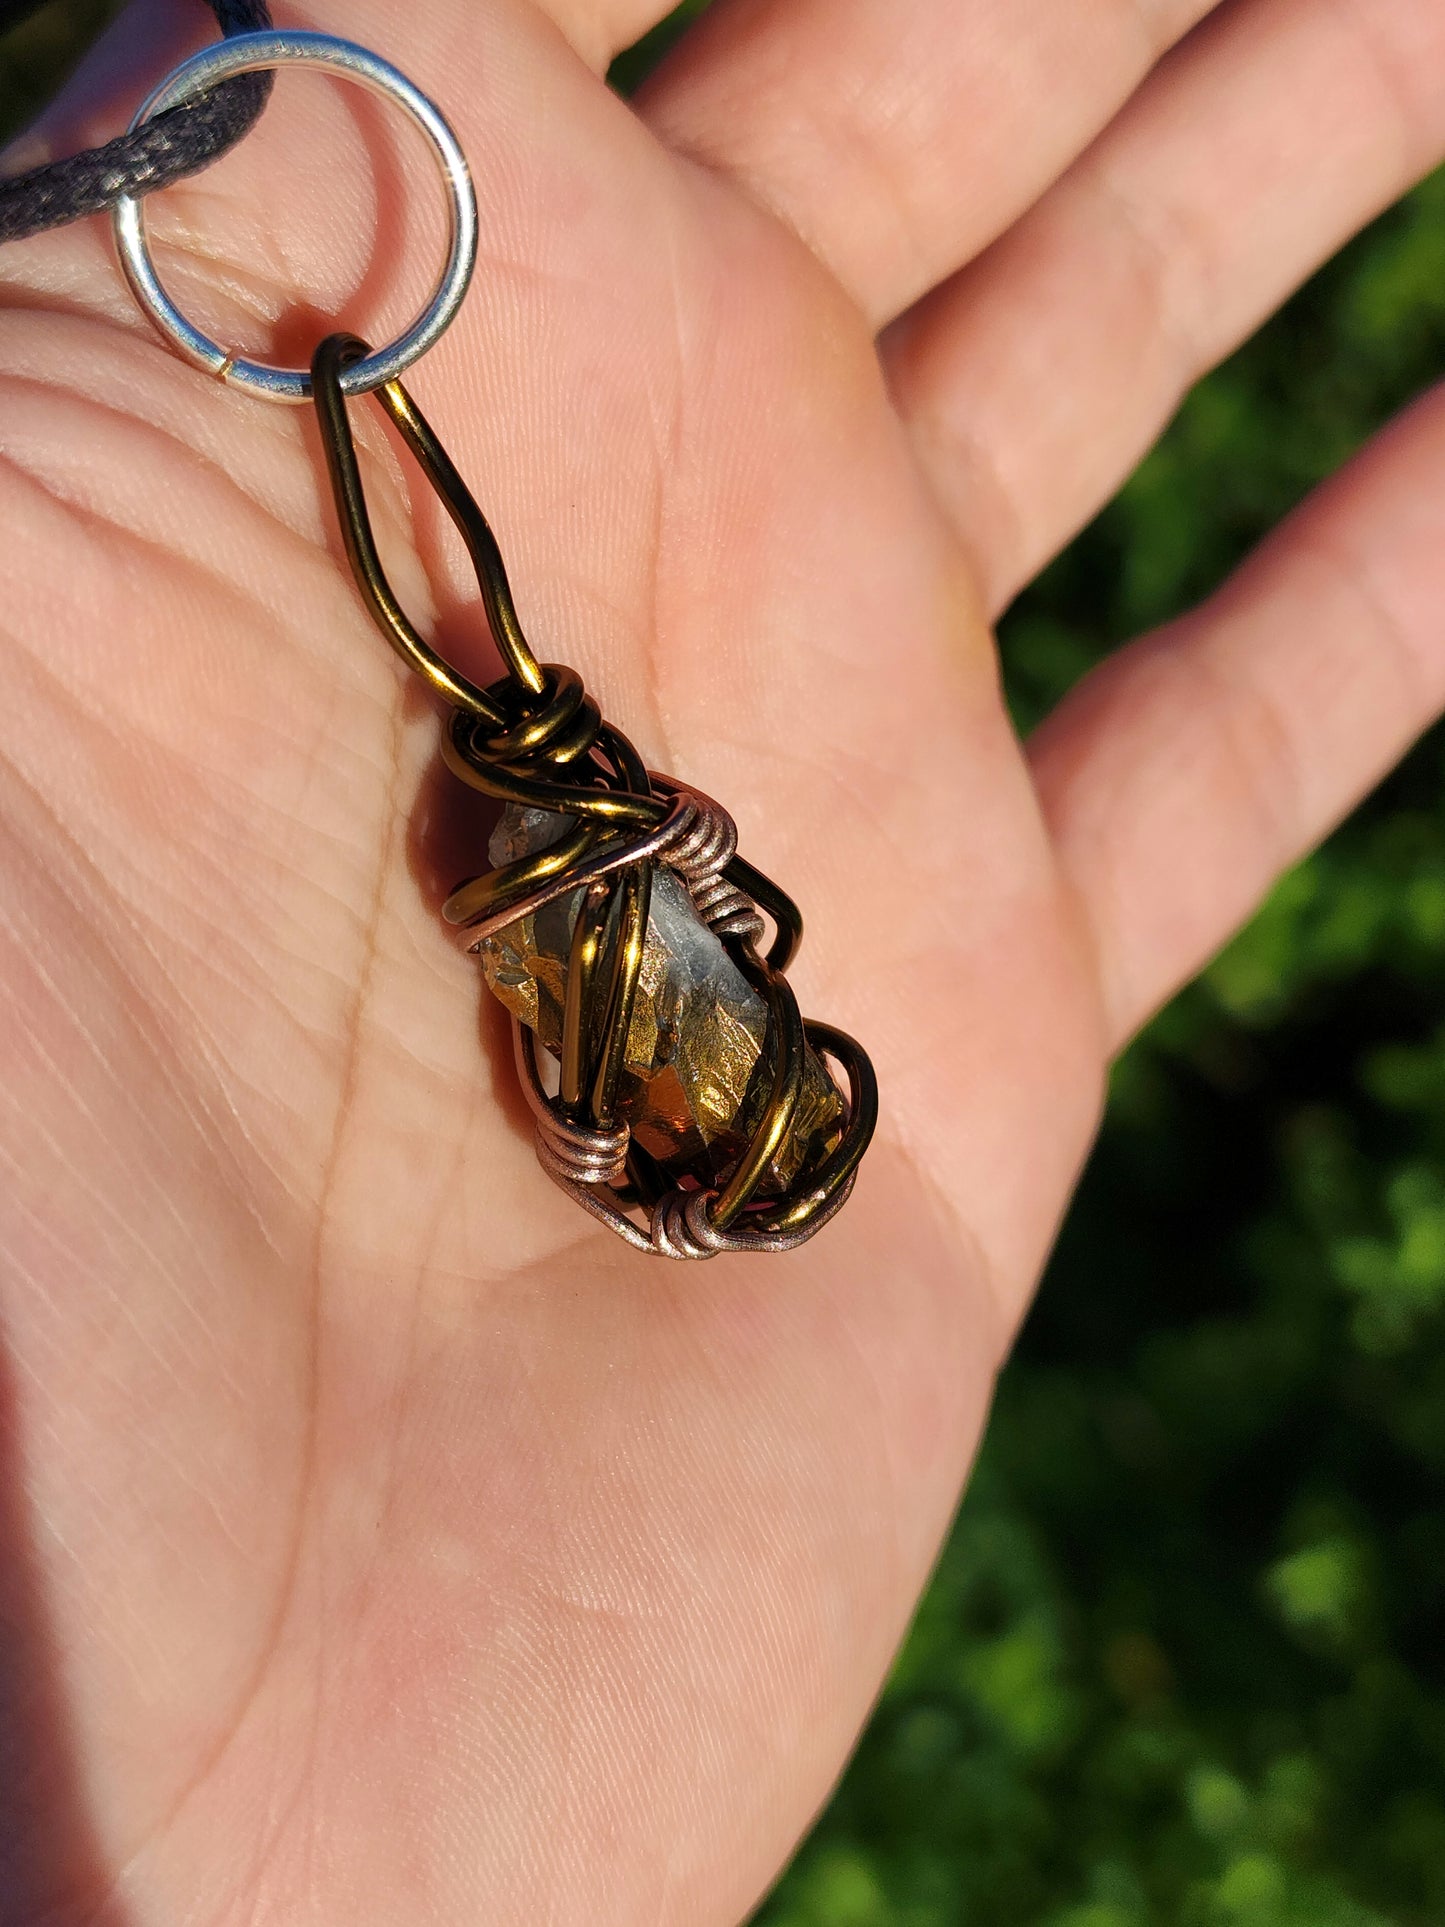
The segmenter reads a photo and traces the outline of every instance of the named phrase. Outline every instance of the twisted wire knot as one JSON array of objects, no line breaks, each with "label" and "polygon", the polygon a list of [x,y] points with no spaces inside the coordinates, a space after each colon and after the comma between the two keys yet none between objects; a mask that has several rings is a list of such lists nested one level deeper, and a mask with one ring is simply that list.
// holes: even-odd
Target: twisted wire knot
[{"label": "twisted wire knot", "polygon": [[756,907],[743,892],[720,875],[715,875],[689,887],[699,914],[718,937],[735,936],[755,943],[764,934],[764,921]]},{"label": "twisted wire knot", "polygon": [[665,861],[691,884],[704,882],[720,873],[735,856],[737,848],[737,830],[733,819],[722,806],[691,787],[655,776],[652,780],[660,785],[664,783],[683,799],[686,807],[679,819],[666,850]]},{"label": "twisted wire knot", "polygon": [[694,813],[683,822],[676,841],[667,848],[664,860],[683,877],[700,916],[717,936],[733,935],[756,942],[764,932],[764,922],[753,901],[723,875],[737,853],[737,826],[725,808],[700,791],[654,775],[654,783],[666,784],[692,804]]},{"label": "twisted wire knot", "polygon": [[535,1115],[535,1145],[539,1161],[553,1177],[573,1183],[592,1185],[616,1185],[625,1181],[631,1133],[626,1123],[609,1129],[585,1126],[562,1115],[552,1099]]},{"label": "twisted wire knot", "polygon": [[818,1198],[814,1211],[804,1220],[785,1228],[746,1224],[737,1229],[725,1229],[714,1221],[713,1210],[720,1194],[713,1188],[674,1188],[654,1206],[646,1236],[633,1241],[661,1256],[681,1261],[703,1261],[725,1252],[765,1251],[777,1253],[793,1250],[805,1242],[844,1206],[853,1189],[854,1174],[848,1175],[828,1196]]},{"label": "twisted wire knot", "polygon": [[650,1228],[651,1246],[659,1255],[682,1261],[707,1260],[733,1246],[733,1240],[713,1224],[709,1215],[709,1207],[717,1195],[711,1190],[684,1191],[675,1189],[660,1200],[653,1211]]},{"label": "twisted wire knot", "polygon": [[487,732],[482,724],[474,725],[470,746],[471,754],[502,767],[519,771],[533,767],[543,779],[562,780],[567,765],[589,754],[602,727],[600,709],[588,694],[578,673],[566,665],[548,663],[540,665],[543,688],[534,693],[507,677],[489,687],[486,692],[506,721]]}]

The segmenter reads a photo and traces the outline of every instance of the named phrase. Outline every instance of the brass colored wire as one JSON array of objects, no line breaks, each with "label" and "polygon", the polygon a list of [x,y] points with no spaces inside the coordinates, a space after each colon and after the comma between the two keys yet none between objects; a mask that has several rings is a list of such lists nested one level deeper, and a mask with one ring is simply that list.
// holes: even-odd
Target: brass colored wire
[{"label": "brass colored wire", "polygon": [[568,1113],[580,1117],[587,1077],[590,1040],[587,1033],[595,1002],[595,982],[602,957],[605,928],[611,904],[611,892],[604,878],[585,891],[577,911],[569,957],[560,1060],[559,1100]]},{"label": "brass colored wire", "polygon": [[818,1209],[851,1183],[876,1127],[878,1108],[877,1081],[871,1062],[851,1036],[815,1020],[805,1021],[807,1040],[819,1054],[842,1062],[850,1080],[850,1129],[812,1175],[811,1186],[795,1197],[767,1206],[757,1214],[760,1229],[782,1233],[811,1221]]},{"label": "brass colored wire", "polygon": [[[488,623],[507,673],[483,689],[452,668],[416,630],[390,587],[376,547],[339,376],[348,363],[370,351],[356,336],[333,335],[318,348],[312,369],[315,404],[348,558],[366,605],[392,647],[453,709],[441,743],[446,763],[464,782],[502,801],[574,819],[557,843],[457,885],[443,912],[472,941],[559,896],[576,902],[563,1008],[557,1096],[549,1099],[540,1080],[536,1040],[518,1046],[528,1098],[538,1116],[538,1152],[549,1171],[592,1214],[639,1248],[694,1259],[722,1250],[787,1250],[821,1226],[845,1201],[877,1121],[877,1085],[866,1053],[845,1033],[802,1018],[785,972],[802,938],[802,920],[792,898],[735,852],[736,833],[726,813],[677,780],[649,772],[628,739],[605,721],[574,669],[539,662],[521,630],[497,541],[460,474],[400,381],[374,391],[469,547]],[[770,1085],[751,1139],[720,1185],[698,1170],[675,1181],[633,1140],[616,1112],[644,954],[654,865],[674,867],[735,964],[766,1002]],[[841,1066],[848,1086],[842,1126],[830,1142],[811,1149],[784,1196],[761,1195],[793,1128],[810,1047],[820,1060]],[[765,952],[758,948],[767,918],[774,933]],[[628,1214],[647,1213],[647,1230]]]},{"label": "brass colored wire", "polygon": [[629,1026],[642,966],[651,895],[652,865],[643,862],[624,872],[612,981],[601,1025],[601,1040],[591,1092],[592,1114],[600,1125],[609,1125],[614,1121],[618,1088],[624,1061]]},{"label": "brass colored wire", "polygon": [[[353,575],[381,632],[410,668],[420,675],[444,700],[499,727],[506,727],[506,713],[487,695],[445,663],[410,622],[389,584],[377,550],[339,376],[343,368],[367,350],[355,336],[333,335],[321,343],[313,362],[314,400],[345,546]],[[485,557],[478,559],[479,579],[485,570]]]},{"label": "brass colored wire", "polygon": [[782,976],[765,965],[749,971],[768,1001],[770,1034],[778,1040],[772,1087],[761,1125],[711,1208],[710,1217],[717,1228],[727,1231],[752,1199],[767,1170],[783,1146],[789,1132],[801,1090],[805,1064],[803,1024],[798,1008]]},{"label": "brass colored wire", "polygon": [[556,843],[505,870],[486,874],[461,884],[448,898],[445,912],[448,921],[463,927],[470,926],[503,907],[505,899],[497,881],[511,879],[510,895],[520,894],[520,888],[569,874],[578,862],[590,852],[597,839],[592,827],[583,825]]}]

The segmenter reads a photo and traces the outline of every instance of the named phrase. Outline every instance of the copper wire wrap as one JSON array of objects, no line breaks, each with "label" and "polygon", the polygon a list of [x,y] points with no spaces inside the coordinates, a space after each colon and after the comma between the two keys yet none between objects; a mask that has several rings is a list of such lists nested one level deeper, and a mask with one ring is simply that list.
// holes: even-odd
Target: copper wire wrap
[{"label": "copper wire wrap", "polygon": [[[802,937],[799,910],[781,889],[738,855],[736,826],[722,806],[677,779],[647,770],[629,740],[605,720],[572,668],[537,662],[518,622],[498,544],[475,500],[403,385],[395,380],[374,392],[458,529],[475,566],[487,620],[507,673],[483,689],[453,670],[410,623],[386,579],[374,542],[339,375],[368,346],[353,335],[334,335],[320,345],[312,365],[314,399],[349,560],[361,593],[385,638],[452,708],[442,747],[448,766],[464,782],[505,803],[556,812],[574,821],[560,842],[457,886],[443,909],[473,951],[486,937],[559,897],[576,895],[578,905],[566,982],[557,1090],[549,1091],[539,1039],[513,1018],[518,1073],[536,1120],[536,1149],[543,1168],[582,1207],[635,1248],[675,1259],[706,1259],[721,1252],[785,1251],[813,1236],[845,1203],[878,1119],[876,1081],[866,1053],[844,1032],[802,1017],[785,973]],[[686,1172],[669,1181],[637,1150],[616,1106],[658,864],[682,878],[698,913],[766,1005],[772,1086],[747,1146],[721,1181]],[[807,1046],[842,1074],[843,1123],[832,1142],[806,1157],[784,1195],[759,1196],[764,1179],[788,1136],[802,1085]]]}]

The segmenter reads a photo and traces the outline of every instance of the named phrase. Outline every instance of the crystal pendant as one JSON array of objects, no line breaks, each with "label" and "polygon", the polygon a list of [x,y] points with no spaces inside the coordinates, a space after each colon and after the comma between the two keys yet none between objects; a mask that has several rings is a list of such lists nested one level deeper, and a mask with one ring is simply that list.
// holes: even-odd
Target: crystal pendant
[{"label": "crystal pendant", "polygon": [[[742,1154],[764,1110],[773,1078],[766,1003],[699,915],[683,878],[660,864],[654,873],[643,958],[618,1091],[618,1118],[629,1125],[635,1142],[670,1176],[697,1169],[721,1183]],[[568,962],[581,893],[574,890],[482,939],[477,949],[487,984],[498,998],[555,1055],[560,1051]],[[844,1122],[844,1106],[831,1077],[809,1048],[793,1126],[759,1190],[766,1196],[783,1192],[808,1158],[819,1157],[837,1141]],[[554,812],[507,807],[490,841],[489,857],[497,868],[551,845],[573,828],[573,819]]]}]

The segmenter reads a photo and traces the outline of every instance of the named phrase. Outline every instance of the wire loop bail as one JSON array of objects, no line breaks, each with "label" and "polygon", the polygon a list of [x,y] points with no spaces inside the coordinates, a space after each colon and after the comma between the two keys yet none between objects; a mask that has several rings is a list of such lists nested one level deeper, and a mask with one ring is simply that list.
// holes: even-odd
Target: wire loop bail
[{"label": "wire loop bail", "polygon": [[[447,260],[429,301],[412,324],[390,343],[347,365],[341,375],[342,391],[350,397],[366,393],[396,379],[441,338],[460,308],[474,271],[478,240],[477,204],[469,167],[455,133],[438,107],[393,65],[356,43],[322,33],[277,30],[236,36],[207,46],[179,65],[144,101],[132,121],[133,132],[161,112],[190,103],[222,81],[243,74],[291,66],[317,67],[355,82],[401,106],[426,136],[447,190],[449,237]],[[232,353],[189,320],[162,287],[151,253],[141,197],[124,193],[115,203],[112,218],[122,269],[141,308],[185,359],[232,385],[269,401],[296,404],[312,399],[312,381],[307,370],[282,368]]]}]

